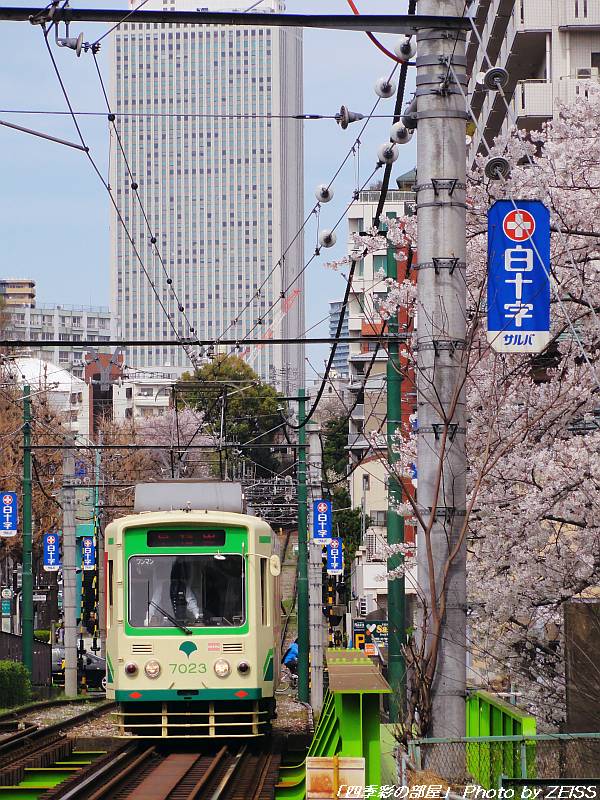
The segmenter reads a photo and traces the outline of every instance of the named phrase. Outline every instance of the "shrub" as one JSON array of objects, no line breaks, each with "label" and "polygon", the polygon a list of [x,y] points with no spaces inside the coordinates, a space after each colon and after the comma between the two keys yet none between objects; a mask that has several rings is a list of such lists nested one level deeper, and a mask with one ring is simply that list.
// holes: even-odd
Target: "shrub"
[{"label": "shrub", "polygon": [[29,673],[25,666],[21,662],[7,661],[0,661],[0,707],[12,707],[26,703],[31,698],[31,685]]},{"label": "shrub", "polygon": [[46,643],[50,643],[50,630],[34,630],[34,638],[38,640]]}]

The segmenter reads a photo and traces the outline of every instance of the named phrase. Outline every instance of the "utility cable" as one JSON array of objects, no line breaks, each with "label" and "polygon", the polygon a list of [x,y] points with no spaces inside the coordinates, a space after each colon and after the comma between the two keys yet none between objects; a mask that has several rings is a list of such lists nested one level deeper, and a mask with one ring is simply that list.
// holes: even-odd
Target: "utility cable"
[{"label": "utility cable", "polygon": [[129,240],[139,264],[151,287],[154,294],[174,333],[193,366],[197,361],[195,354],[191,350],[188,344],[182,338],[177,329],[172,318],[164,304],[162,299],[144,264],[136,244],[128,228],[112,192],[110,185],[103,176],[98,167],[87,146],[71,103],[64,83],[50,45],[45,27],[42,30],[45,44],[61,89],[82,144],[86,149],[86,155],[95,173],[107,192],[120,222]]}]

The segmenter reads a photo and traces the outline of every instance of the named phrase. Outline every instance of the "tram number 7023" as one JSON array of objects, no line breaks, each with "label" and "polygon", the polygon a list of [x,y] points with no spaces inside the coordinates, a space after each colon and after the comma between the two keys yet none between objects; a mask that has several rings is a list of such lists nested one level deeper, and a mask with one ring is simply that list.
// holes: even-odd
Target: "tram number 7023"
[{"label": "tram number 7023", "polygon": [[202,674],[207,672],[207,668],[205,663],[188,663],[190,664],[182,663],[170,663],[169,665],[171,669],[171,674],[179,673],[184,674]]}]

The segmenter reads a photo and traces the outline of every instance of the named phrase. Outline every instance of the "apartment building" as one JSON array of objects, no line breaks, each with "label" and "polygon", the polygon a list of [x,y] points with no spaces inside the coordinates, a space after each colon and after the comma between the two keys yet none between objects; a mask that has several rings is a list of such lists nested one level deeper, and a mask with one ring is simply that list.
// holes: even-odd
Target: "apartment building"
[{"label": "apartment building", "polygon": [[[17,339],[25,339],[33,342],[28,349],[28,354],[56,364],[78,378],[84,378],[84,356],[87,348],[77,346],[76,342],[81,341],[98,342],[98,347],[103,348],[102,343],[115,338],[116,331],[110,311],[106,307],[40,304],[34,308],[22,307],[11,311],[11,337]],[[64,341],[64,345],[44,345],[45,341]]]},{"label": "apartment building", "polygon": [[467,71],[470,76],[468,90],[472,109],[478,123],[469,148],[469,161],[473,161],[477,153],[486,153],[485,144],[490,145],[496,136],[507,131],[512,124],[501,93],[485,90],[480,81],[480,73],[485,72],[490,65],[504,67],[509,73],[509,82],[504,91],[519,128],[529,131],[539,129],[542,123],[556,115],[560,104],[574,101],[586,95],[590,81],[600,81],[600,0],[476,0],[472,8],[472,19],[479,35],[471,34],[467,43]]},{"label": "apartment building", "polygon": [[[373,336],[373,341],[353,342],[349,344],[347,396],[347,404],[354,408],[349,420],[348,442],[349,462],[349,489],[352,507],[361,509],[364,522],[362,544],[352,569],[353,614],[361,616],[379,609],[387,610],[387,585],[384,579],[386,568],[385,544],[388,507],[388,472],[385,465],[387,449],[386,429],[387,411],[386,373],[388,356],[385,348],[378,346],[377,337],[383,332],[383,321],[378,309],[387,294],[386,280],[388,252],[367,254],[357,263],[347,311],[349,336]],[[363,191],[348,212],[350,251],[355,247],[351,236],[371,228],[380,196],[380,191]],[[414,177],[412,171],[398,180],[403,189],[388,191],[383,216],[403,216],[412,214],[416,195],[411,189]],[[403,418],[408,416],[414,408],[414,391],[405,385],[403,389]],[[415,592],[408,579],[407,593]]]},{"label": "apartment building", "polygon": [[35,289],[35,281],[31,279],[11,278],[4,278],[0,280],[0,299],[6,307],[35,307],[36,290]]}]

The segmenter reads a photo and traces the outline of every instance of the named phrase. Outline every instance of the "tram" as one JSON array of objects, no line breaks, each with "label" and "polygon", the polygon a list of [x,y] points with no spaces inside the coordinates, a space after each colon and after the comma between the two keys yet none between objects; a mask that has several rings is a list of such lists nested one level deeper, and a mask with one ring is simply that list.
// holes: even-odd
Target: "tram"
[{"label": "tram", "polygon": [[121,735],[135,735],[147,738],[242,738],[263,736],[268,732],[275,709],[275,690],[279,674],[279,576],[281,569],[276,535],[265,521],[245,512],[241,485],[233,482],[174,481],[137,485],[133,514],[113,521],[105,529],[107,660],[107,697],[118,703],[117,719]]}]

